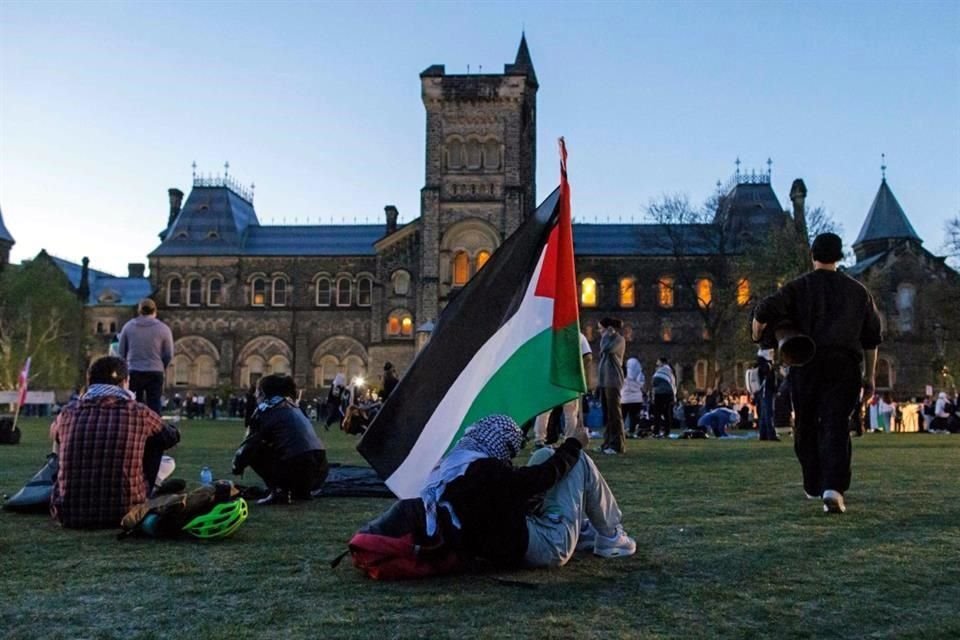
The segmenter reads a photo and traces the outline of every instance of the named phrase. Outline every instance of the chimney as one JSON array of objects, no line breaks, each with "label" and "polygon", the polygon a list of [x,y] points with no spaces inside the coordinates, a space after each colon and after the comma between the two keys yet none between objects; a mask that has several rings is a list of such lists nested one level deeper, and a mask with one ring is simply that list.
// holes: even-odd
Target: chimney
[{"label": "chimney", "polygon": [[180,212],[183,198],[184,195],[182,191],[176,188],[169,188],[168,192],[170,208],[167,228],[171,227]]},{"label": "chimney", "polygon": [[793,180],[789,196],[793,205],[793,214],[795,227],[800,237],[806,240],[808,235],[807,223],[805,216],[805,199],[807,195],[807,190],[802,179],[797,179]]},{"label": "chimney", "polygon": [[77,292],[78,299],[84,304],[86,304],[89,298],[90,293],[89,274],[89,257],[83,257],[82,262],[82,268],[80,280]]},{"label": "chimney", "polygon": [[128,263],[128,278],[145,278],[145,263]]},{"label": "chimney", "polygon": [[397,230],[397,224],[399,213],[397,208],[393,205],[386,205],[384,209],[386,218],[386,235],[390,235]]}]

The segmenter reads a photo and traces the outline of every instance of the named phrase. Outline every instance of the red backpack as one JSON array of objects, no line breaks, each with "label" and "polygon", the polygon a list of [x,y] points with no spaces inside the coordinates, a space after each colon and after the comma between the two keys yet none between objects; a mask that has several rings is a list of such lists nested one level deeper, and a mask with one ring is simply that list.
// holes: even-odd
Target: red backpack
[{"label": "red backpack", "polygon": [[429,539],[425,534],[425,515],[422,501],[418,499],[399,500],[383,514],[360,529],[348,542],[348,550],[331,564],[335,567],[348,552],[352,556],[353,564],[371,578],[377,580],[395,580],[421,578],[451,573],[463,568],[462,558],[438,535]]}]

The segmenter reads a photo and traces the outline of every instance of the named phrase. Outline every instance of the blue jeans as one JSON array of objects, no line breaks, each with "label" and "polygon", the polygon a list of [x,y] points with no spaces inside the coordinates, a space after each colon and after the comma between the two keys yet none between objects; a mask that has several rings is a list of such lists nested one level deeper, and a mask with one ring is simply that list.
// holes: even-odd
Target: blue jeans
[{"label": "blue jeans", "polygon": [[765,388],[759,393],[760,399],[758,408],[759,438],[762,440],[769,440],[776,439],[778,436],[774,426],[774,390]]}]

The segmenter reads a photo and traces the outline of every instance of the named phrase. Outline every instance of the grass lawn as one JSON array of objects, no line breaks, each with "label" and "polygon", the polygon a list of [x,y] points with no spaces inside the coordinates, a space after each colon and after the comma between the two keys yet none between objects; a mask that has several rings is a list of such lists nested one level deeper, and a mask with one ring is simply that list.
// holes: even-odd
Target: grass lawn
[{"label": "grass lawn", "polygon": [[[113,531],[83,532],[62,530],[46,517],[0,513],[0,638],[449,638],[641,638],[758,637],[927,638],[960,636],[960,436],[870,435],[854,442],[854,482],[845,516],[828,516],[804,497],[790,441],[767,443],[754,440],[630,441],[627,456],[596,459],[621,503],[627,528],[640,544],[636,557],[608,560],[580,554],[563,570],[506,572],[501,577],[533,584],[533,588],[502,584],[484,576],[459,576],[420,582],[378,583],[364,578],[346,561],[335,570],[328,567],[353,532],[389,504],[389,500],[329,498],[286,507],[253,507],[248,522],[230,539],[219,542],[136,540],[116,541]],[[174,451],[178,476],[195,483],[204,464],[225,477],[243,430],[237,421],[184,423],[182,444]],[[45,421],[27,419],[21,445],[0,447],[0,492],[13,493],[39,468],[48,449]],[[337,432],[323,433],[332,462],[360,463],[353,438]]]}]

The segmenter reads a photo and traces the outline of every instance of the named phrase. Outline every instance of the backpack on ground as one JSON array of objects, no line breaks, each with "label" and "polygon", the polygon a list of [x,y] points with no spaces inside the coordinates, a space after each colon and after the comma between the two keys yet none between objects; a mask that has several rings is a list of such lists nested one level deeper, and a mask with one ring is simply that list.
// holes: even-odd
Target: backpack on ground
[{"label": "backpack on ground", "polygon": [[346,554],[350,553],[354,565],[369,577],[376,580],[396,580],[422,578],[452,573],[463,567],[463,561],[455,551],[445,543],[441,534],[429,539],[425,534],[425,512],[421,499],[406,499],[397,502],[383,514],[360,529],[349,541],[347,551],[331,563],[334,568]]},{"label": "backpack on ground", "polygon": [[49,452],[43,467],[16,493],[8,499],[2,507],[6,510],[25,513],[49,513],[50,505],[53,489],[53,485],[56,481],[59,467],[57,454]]},{"label": "backpack on ground", "polygon": [[[122,519],[121,524],[123,532],[118,536],[122,538],[133,535],[168,538],[176,537],[183,534],[185,526],[198,517],[212,512],[217,505],[228,503],[240,499],[240,491],[232,482],[221,480],[211,485],[204,485],[189,492],[160,495],[133,507]],[[247,518],[244,512],[243,519]]]},{"label": "backpack on ground", "polygon": [[0,417],[0,444],[5,444],[14,445],[19,443],[21,438],[21,430],[17,427],[14,426],[14,419],[9,416]]}]

